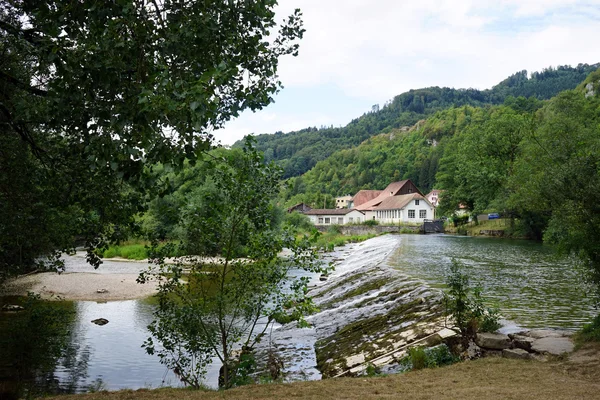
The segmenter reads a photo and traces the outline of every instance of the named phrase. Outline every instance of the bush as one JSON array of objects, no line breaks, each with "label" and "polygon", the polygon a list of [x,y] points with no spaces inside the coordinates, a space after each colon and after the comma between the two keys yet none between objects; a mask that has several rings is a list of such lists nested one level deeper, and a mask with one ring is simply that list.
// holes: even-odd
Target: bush
[{"label": "bush", "polygon": [[409,369],[416,370],[427,368],[434,368],[452,364],[457,362],[458,358],[452,354],[449,348],[444,344],[430,348],[419,346],[409,348],[408,355],[403,362]]},{"label": "bush", "polygon": [[587,342],[600,342],[600,315],[597,315],[591,323],[585,325],[582,329],[576,336],[576,341],[580,343]]},{"label": "bush", "polygon": [[291,213],[286,213],[283,219],[283,224],[300,230],[309,231],[314,229],[314,224],[310,221],[309,217],[301,213],[295,211]]},{"label": "bush", "polygon": [[467,224],[469,219],[469,215],[467,214],[465,214],[460,216],[456,215],[452,217],[452,221],[455,228],[456,227]]},{"label": "bush", "polygon": [[366,221],[362,222],[362,225],[369,226],[374,226],[379,225],[378,221],[374,220],[364,220]]},{"label": "bush", "polygon": [[473,338],[478,331],[491,332],[498,330],[501,326],[499,322],[499,310],[496,308],[486,308],[481,293],[481,288],[470,288],[468,276],[461,271],[463,265],[453,259],[450,269],[450,273],[445,281],[449,288],[448,293],[444,295],[444,301],[446,309],[446,316],[451,316],[460,333],[464,339]]},{"label": "bush", "polygon": [[412,368],[413,370],[417,370],[425,368],[427,364],[427,355],[424,347],[418,346],[410,348],[409,347],[408,356],[411,362]]}]

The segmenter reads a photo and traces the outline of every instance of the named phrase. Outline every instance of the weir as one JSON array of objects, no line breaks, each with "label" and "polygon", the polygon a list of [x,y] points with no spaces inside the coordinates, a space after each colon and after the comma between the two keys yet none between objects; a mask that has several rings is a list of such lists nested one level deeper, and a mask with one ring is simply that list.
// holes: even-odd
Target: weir
[{"label": "weir", "polygon": [[[378,359],[381,365],[393,363],[398,360],[393,355],[407,345],[432,335],[443,328],[441,291],[432,289],[426,284],[401,273],[387,262],[403,237],[395,235],[386,235],[363,242],[346,246],[340,251],[329,256],[337,260],[334,270],[325,282],[313,280],[314,285],[309,293],[321,311],[306,318],[312,327],[302,329],[291,323],[273,330],[269,344],[284,361],[286,378],[290,380],[305,379],[317,379],[335,376],[361,364]],[[384,360],[383,355],[391,355]],[[360,372],[354,369],[351,373]]]}]

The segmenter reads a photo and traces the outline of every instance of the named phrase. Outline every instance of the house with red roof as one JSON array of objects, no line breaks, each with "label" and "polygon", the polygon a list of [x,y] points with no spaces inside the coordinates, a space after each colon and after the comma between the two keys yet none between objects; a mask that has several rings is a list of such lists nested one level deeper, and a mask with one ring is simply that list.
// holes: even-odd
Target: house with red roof
[{"label": "house with red roof", "polygon": [[434,219],[434,207],[414,184],[410,179],[391,183],[376,197],[357,206],[355,204],[355,209],[364,212],[366,220],[375,220],[383,224],[412,223],[420,223],[427,219]]}]

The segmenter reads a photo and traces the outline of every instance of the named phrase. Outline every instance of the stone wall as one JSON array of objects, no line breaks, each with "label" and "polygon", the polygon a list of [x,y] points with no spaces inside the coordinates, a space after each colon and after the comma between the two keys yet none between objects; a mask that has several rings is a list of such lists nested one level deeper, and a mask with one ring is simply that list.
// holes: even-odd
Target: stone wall
[{"label": "stone wall", "polygon": [[[410,231],[416,233],[422,233],[422,225],[416,226],[399,226],[397,225],[393,226],[375,225],[377,226],[357,225],[339,225],[339,228],[342,234],[350,236],[353,235],[376,234],[389,233],[397,233]],[[326,226],[315,226],[321,232],[325,232],[330,227]]]}]

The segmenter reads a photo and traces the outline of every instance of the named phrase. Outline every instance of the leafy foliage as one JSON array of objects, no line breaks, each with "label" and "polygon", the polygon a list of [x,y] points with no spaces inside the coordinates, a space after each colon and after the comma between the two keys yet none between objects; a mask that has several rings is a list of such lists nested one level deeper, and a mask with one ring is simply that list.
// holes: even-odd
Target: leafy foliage
[{"label": "leafy foliage", "polygon": [[434,347],[428,348],[421,346],[416,346],[408,348],[408,356],[400,362],[406,366],[406,367],[413,370],[417,370],[427,368],[434,368],[452,364],[458,361],[458,357],[454,356],[446,345],[442,344]]},{"label": "leafy foliage", "polygon": [[[276,316],[289,315],[292,320],[303,321],[303,315],[313,309],[312,302],[306,297],[308,277],[291,278],[290,270],[302,269],[316,273],[325,272],[327,268],[319,264],[308,237],[296,239],[291,232],[282,231],[271,224],[272,200],[279,191],[281,172],[274,164],[265,164],[248,139],[240,157],[227,159],[217,165],[211,180],[214,186],[200,195],[201,206],[188,213],[184,246],[195,255],[182,257],[174,264],[167,264],[159,256],[156,265],[140,276],[140,280],[157,279],[159,283],[159,306],[155,314],[156,320],[148,327],[153,335],[144,343],[148,353],[158,353],[162,363],[176,372],[184,383],[196,388],[201,387],[201,379],[212,356],[218,356],[222,363],[222,387],[228,388],[244,380],[242,372],[248,366],[244,357],[238,359],[231,354],[234,347],[241,349],[242,355],[251,353],[254,346],[262,337]],[[292,252],[286,260],[277,255],[285,247]],[[245,258],[238,258],[243,247]]]},{"label": "leafy foliage", "polygon": [[369,112],[353,120],[344,127],[313,127],[294,132],[257,135],[258,149],[264,152],[267,159],[277,161],[285,170],[285,177],[299,176],[313,168],[316,164],[338,151],[354,147],[371,137],[403,127],[411,126],[423,119],[449,107],[497,105],[504,103],[507,99],[512,102],[519,97],[536,97],[540,99],[549,99],[564,90],[575,88],[591,72],[598,68],[598,64],[591,65],[581,64],[576,67],[562,66],[555,68],[547,68],[540,72],[533,72],[529,78],[526,71],[521,71],[511,76],[491,89],[481,91],[474,89],[457,89],[433,87],[409,91],[397,96],[382,107],[376,106]]},{"label": "leafy foliage", "polygon": [[48,0],[44,1],[10,1],[0,4],[0,120],[3,131],[0,146],[0,221],[0,267],[4,272],[32,268],[34,259],[52,250],[72,247],[76,239],[87,246],[89,259],[96,267],[100,262],[93,249],[124,238],[135,225],[134,215],[143,209],[145,196],[154,194],[162,185],[154,179],[152,166],[159,163],[180,168],[188,158],[193,163],[210,145],[213,131],[245,109],[257,110],[270,103],[273,95],[281,86],[277,74],[278,57],[296,53],[303,30],[299,10],[284,20],[276,37],[266,38],[277,29],[273,9],[276,2],[220,1],[161,1],[143,2],[128,0],[115,2]]},{"label": "leafy foliage", "polygon": [[462,272],[464,266],[454,259],[452,262],[446,282],[449,289],[447,294],[444,295],[444,302],[446,309],[446,315],[450,316],[463,338],[471,338],[475,336],[478,331],[487,332],[494,332],[500,328],[499,319],[499,313],[497,309],[485,307],[480,288],[472,288],[469,284],[469,276]]},{"label": "leafy foliage", "polygon": [[[596,201],[590,201],[590,194],[597,193],[600,187],[600,99],[597,94],[593,96],[582,87],[577,90],[562,93],[553,99],[536,114],[536,128],[523,146],[522,154],[516,166],[516,172],[509,182],[514,193],[511,197],[511,204],[518,209],[528,209],[535,213],[547,216],[548,225],[544,232],[544,240],[557,245],[561,251],[579,255],[589,280],[596,289],[600,288],[600,209]],[[600,80],[600,73],[591,74],[584,86],[597,84]]]},{"label": "leafy foliage", "polygon": [[600,314],[593,319],[591,323],[585,325],[581,330],[575,337],[575,339],[578,343],[593,342],[600,342]]}]

